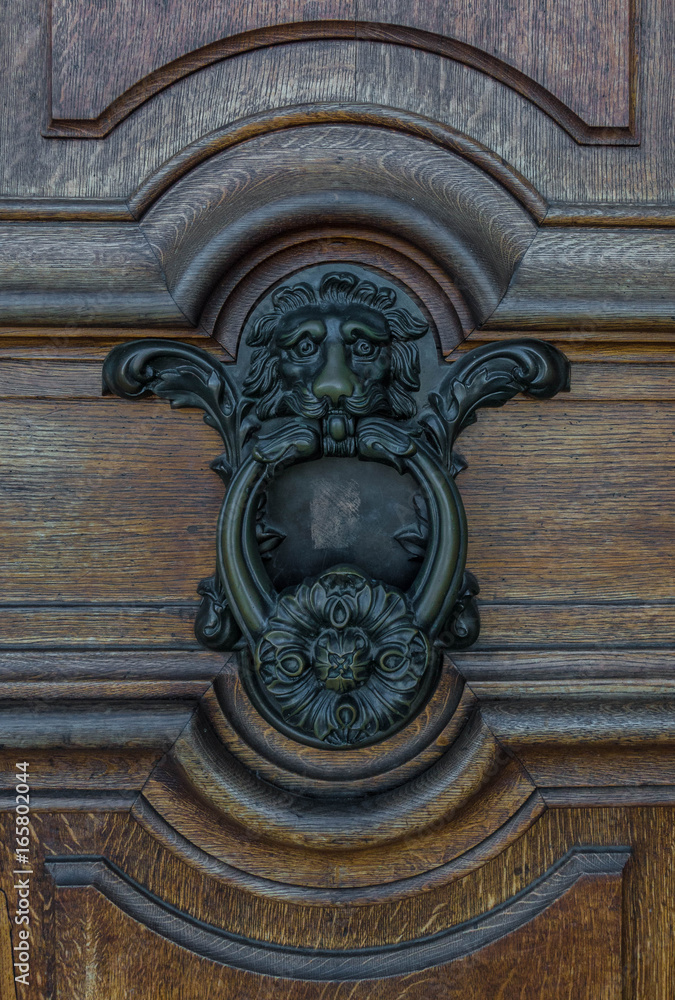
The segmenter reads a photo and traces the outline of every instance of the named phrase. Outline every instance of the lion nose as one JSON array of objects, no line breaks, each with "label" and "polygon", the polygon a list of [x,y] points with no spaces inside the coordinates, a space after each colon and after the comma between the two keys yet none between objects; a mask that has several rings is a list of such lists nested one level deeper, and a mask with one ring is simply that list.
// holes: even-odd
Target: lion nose
[{"label": "lion nose", "polygon": [[329,397],[334,405],[343,397],[350,397],[360,385],[346,363],[344,348],[341,343],[334,343],[328,345],[325,365],[315,380],[312,387],[314,394],[317,398]]}]

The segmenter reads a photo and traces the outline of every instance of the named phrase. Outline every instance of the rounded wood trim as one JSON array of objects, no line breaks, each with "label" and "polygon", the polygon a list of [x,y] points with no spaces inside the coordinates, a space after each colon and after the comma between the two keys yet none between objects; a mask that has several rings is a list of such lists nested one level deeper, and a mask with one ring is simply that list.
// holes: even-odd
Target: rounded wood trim
[{"label": "rounded wood trim", "polygon": [[[412,246],[408,254],[422,266],[431,260],[431,273],[446,273],[454,287],[461,288],[463,303],[455,295],[465,329],[483,323],[504,296],[515,270],[538,233],[534,218],[513,195],[481,169],[460,156],[435,148],[417,137],[381,131],[387,145],[374,150],[363,144],[364,129],[346,125],[345,138],[351,140],[350,153],[337,160],[325,160],[325,128],[289,130],[283,139],[285,166],[280,166],[273,155],[280,141],[276,136],[253,138],[239,150],[218,152],[175,181],[144,215],[139,227],[158,260],[173,301],[193,324],[213,321],[212,297],[244,259],[255,259],[271,242],[288,240],[294,234],[328,228],[366,231],[371,242],[376,235],[380,245]],[[382,184],[382,170],[387,168],[387,184]],[[236,190],[236,199],[227,195]]]},{"label": "rounded wood trim", "polygon": [[351,799],[311,798],[288,793],[270,786],[224,754],[220,743],[204,723],[196,718],[170,752],[172,757],[182,770],[187,780],[215,812],[238,823],[260,838],[326,851],[353,848],[361,849],[410,837],[438,824],[446,815],[456,813],[486,785],[503,765],[494,738],[479,716],[474,714],[467,722],[450,749],[421,775],[394,789],[371,793],[367,798]]},{"label": "rounded wood trim", "polygon": [[204,713],[198,713],[165,760],[155,770],[143,790],[144,799],[153,809],[151,826],[159,824],[162,842],[173,842],[181,856],[208,855],[224,865],[223,876],[230,880],[234,871],[262,881],[263,895],[293,885],[303,899],[317,891],[361,891],[378,894],[405,893],[449,880],[505,846],[541,813],[543,802],[519,763],[502,750],[478,714],[472,711],[448,749],[422,771],[395,787],[369,791],[351,789],[348,798],[324,789],[302,794],[271,784],[267,778],[238,760],[225,748]]},{"label": "rounded wood trim", "polygon": [[141,796],[132,808],[132,814],[141,827],[161,845],[199,873],[245,890],[259,897],[319,906],[394,902],[422,891],[430,891],[471,873],[498,855],[521,836],[541,817],[546,807],[540,794],[536,791],[531,793],[509,819],[478,843],[461,851],[449,861],[415,874],[391,878],[378,884],[357,886],[328,884],[323,886],[295,884],[283,880],[285,867],[267,876],[256,875],[236,867],[217,853],[207,851],[168,823],[145,797]]},{"label": "rounded wood trim", "polygon": [[286,789],[321,796],[349,795],[370,792],[401,784],[426,769],[444,754],[466,724],[475,706],[475,698],[453,671],[444,669],[438,686],[429,703],[404,729],[381,743],[356,751],[331,752],[297,743],[261,720],[235,674],[223,673],[217,683],[218,700],[214,697],[205,698],[202,704],[223,745],[248,768],[274,784]]},{"label": "rounded wood trim", "polygon": [[275,109],[254,114],[211,132],[190,144],[169,159],[140,185],[128,200],[129,211],[139,220],[156,200],[177,181],[195,167],[218,153],[260,136],[299,127],[335,124],[381,128],[422,139],[459,156],[478,167],[504,187],[528,211],[535,221],[542,222],[548,210],[548,203],[527,179],[501,157],[479,141],[451,127],[410,111],[369,104],[315,103]]}]

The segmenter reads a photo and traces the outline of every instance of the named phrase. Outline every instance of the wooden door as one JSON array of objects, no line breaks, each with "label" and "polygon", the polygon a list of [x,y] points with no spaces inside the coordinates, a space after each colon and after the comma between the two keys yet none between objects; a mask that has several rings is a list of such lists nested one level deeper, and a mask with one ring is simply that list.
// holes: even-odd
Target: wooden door
[{"label": "wooden door", "polygon": [[[673,8],[661,0],[558,0],[554,2],[325,0],[242,1],[31,0],[2,6],[0,133],[0,539],[0,756],[2,771],[0,1000],[451,1000],[671,1000],[675,989],[675,718],[673,537],[675,277]],[[303,708],[290,658],[315,666],[313,715]],[[367,387],[370,407],[346,415],[342,403]],[[386,707],[363,694],[376,674]],[[472,405],[506,403],[470,419]]]}]

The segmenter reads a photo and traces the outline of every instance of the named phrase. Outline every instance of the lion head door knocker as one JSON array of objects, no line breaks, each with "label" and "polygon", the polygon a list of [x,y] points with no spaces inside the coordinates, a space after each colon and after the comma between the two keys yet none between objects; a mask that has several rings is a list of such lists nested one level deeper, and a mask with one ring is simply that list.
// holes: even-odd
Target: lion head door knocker
[{"label": "lion head door knocker", "polygon": [[[499,406],[521,391],[539,398],[550,397],[568,386],[568,362],[555,347],[533,340],[516,340],[479,347],[464,354],[451,366],[434,362],[437,382],[420,411],[415,397],[421,389],[420,347],[432,337],[425,315],[410,295],[378,274],[353,265],[306,268],[268,294],[248,318],[238,365],[226,365],[205,351],[164,339],[138,340],[112,349],[103,368],[106,389],[131,400],[153,393],[178,406],[200,407],[224,441],[224,453],[211,464],[227,486],[217,530],[217,574],[199,585],[202,601],[196,623],[197,638],[210,649],[239,650],[241,678],[256,707],[274,726],[294,739],[324,748],[352,748],[379,742],[405,725],[425,705],[437,682],[442,649],[469,645],[478,637],[477,582],[466,570],[466,519],[454,477],[464,464],[452,451],[455,440],[479,407]],[[397,531],[398,539],[418,560],[416,573],[406,587],[391,584],[351,561],[326,566],[278,590],[268,571],[270,554],[289,540],[266,522],[269,493],[284,493],[284,479],[301,462],[319,477],[327,459],[333,470],[333,494],[337,505],[342,487],[334,471],[349,462],[379,463],[414,481],[410,507],[418,521]]]}]

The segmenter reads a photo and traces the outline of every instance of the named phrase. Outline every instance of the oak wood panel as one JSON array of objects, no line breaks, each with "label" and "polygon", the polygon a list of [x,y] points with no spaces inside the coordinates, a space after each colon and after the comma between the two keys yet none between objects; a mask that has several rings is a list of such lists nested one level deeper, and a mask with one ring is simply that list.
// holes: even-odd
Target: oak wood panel
[{"label": "oak wood panel", "polygon": [[[500,904],[537,878],[574,844],[630,844],[634,855],[626,874],[624,932],[625,996],[631,1000],[669,1000],[672,994],[675,945],[669,930],[669,917],[675,903],[675,845],[672,834],[673,809],[601,809],[549,810],[533,827],[497,858],[453,884],[388,904],[309,908],[293,903],[258,898],[243,890],[203,876],[162,849],[153,848],[148,836],[124,816],[106,817],[100,813],[35,816],[36,848],[49,854],[105,854],[154,893],[197,917],[261,940],[303,946],[309,927],[315,947],[344,948],[406,940],[438,932]],[[39,940],[36,952],[36,982],[44,984],[44,964],[55,943],[51,937],[46,947]],[[78,990],[84,981],[85,963],[76,959],[77,953],[61,947],[60,955],[74,955]],[[175,975],[187,981],[187,953],[181,953]],[[88,922],[78,922],[72,910],[66,924],[79,935]],[[110,938],[98,939],[107,946],[97,952],[100,962],[110,951]],[[36,933],[50,932],[49,923],[38,918]],[[24,994],[33,1000],[45,998],[39,987]],[[74,940],[64,926],[61,942]],[[97,961],[90,962],[90,976],[95,974]],[[8,837],[2,837],[3,851],[7,851]],[[8,885],[9,867],[2,867]]]},{"label": "oak wood panel", "polygon": [[[397,951],[369,955],[373,971],[367,981],[359,983],[359,959],[355,956],[336,963],[345,972],[320,976],[331,983],[299,982],[314,976],[291,976],[292,960],[279,953],[266,956],[274,977],[224,970],[196,959],[185,939],[182,952],[147,934],[142,922],[129,920],[122,901],[122,912],[84,888],[69,888],[57,892],[57,932],[66,940],[65,954],[75,945],[73,924],[85,912],[101,939],[126,937],[135,941],[121,974],[113,958],[93,963],[87,954],[83,960],[94,966],[98,989],[113,999],[141,979],[144,953],[152,952],[155,982],[159,960],[162,996],[198,996],[206,983],[245,996],[322,998],[346,996],[347,981],[351,987],[350,998],[390,997],[392,992],[411,997],[464,997],[470,988],[472,997],[507,996],[506,989],[527,1000],[543,1000],[553,995],[562,1000],[618,1000],[621,992],[621,877],[616,875],[587,875],[522,927],[508,932],[494,942],[465,957],[418,971],[411,954],[411,971],[401,974],[402,957]],[[70,996],[83,996],[80,984],[67,964],[65,970]],[[589,946],[598,951],[589,974],[584,962]],[[175,915],[158,912],[160,925],[177,924]],[[102,868],[109,880],[117,878],[120,888],[130,894],[125,883],[109,869]],[[147,914],[152,903],[139,895],[136,907]],[[236,960],[245,952],[245,944],[232,948]],[[195,928],[192,933],[204,941],[204,930]],[[59,878],[60,865],[52,864],[49,869]],[[378,981],[374,969],[389,978]],[[465,934],[479,932],[478,924]],[[565,963],[554,960],[564,953]],[[319,966],[328,960],[317,956]],[[161,995],[151,988],[150,996]],[[167,926],[164,937],[172,936]],[[192,929],[182,924],[188,935]],[[311,963],[311,952],[304,961]]]},{"label": "oak wood panel", "polygon": [[[593,328],[600,330],[605,326],[639,326],[644,309],[648,309],[651,325],[670,324],[672,320],[672,290],[667,280],[662,283],[661,298],[656,298],[649,292],[650,274],[663,273],[663,263],[668,254],[666,247],[668,230],[586,228],[557,230],[552,227],[541,229],[529,249],[527,259],[509,287],[507,295],[490,317],[489,323],[496,328],[529,326],[532,307],[537,300],[535,327],[583,326],[580,317],[587,313],[588,300],[604,299],[604,305],[594,319]],[[622,253],[621,243],[629,234],[634,254],[629,262]]]},{"label": "oak wood panel", "polygon": [[558,97],[590,125],[629,125],[631,90],[630,86],[632,27],[630,4],[623,0],[611,0],[602,4],[593,4],[583,0],[564,0],[553,8],[544,8],[522,1],[507,6],[491,1],[476,8],[461,1],[429,3],[422,0],[358,0],[358,19],[393,25],[400,24],[460,39],[502,58],[509,64],[531,76]]},{"label": "oak wood panel", "polygon": [[[354,102],[354,47],[352,42],[306,43],[299,47],[287,46],[253,52],[205,70],[176,84],[170,91],[142,107],[104,142],[74,140],[66,142],[41,137],[39,127],[48,99],[44,60],[48,39],[44,0],[30,0],[22,9],[0,11],[0,53],[8,71],[4,92],[8,100],[0,108],[0,138],[6,154],[0,164],[0,195],[19,198],[19,210],[27,198],[88,198],[93,201],[128,198],[141,182],[181,149],[222,125],[271,108],[320,102]],[[128,216],[123,203],[113,210]]]},{"label": "oak wood panel", "polygon": [[452,661],[471,685],[494,682],[508,684],[514,688],[545,680],[553,685],[581,680],[592,680],[597,683],[609,678],[633,681],[637,686],[646,681],[655,684],[663,680],[669,685],[675,678],[675,649],[642,651],[638,654],[634,651],[604,651],[591,648],[577,651],[515,652],[484,653],[471,650],[453,652]]},{"label": "oak wood panel", "polygon": [[[118,792],[138,793],[161,757],[161,749],[150,750],[125,748],[121,749],[103,749],[93,752],[91,748],[82,750],[72,746],[67,753],[55,752],[54,748],[42,750],[32,746],[30,752],[30,762],[35,774],[30,783],[34,794],[33,809],[43,809],[50,794],[77,790],[83,799],[88,792],[112,794]],[[5,799],[14,798],[17,749],[3,749],[0,753],[0,785]],[[125,810],[129,810],[136,795],[127,796]]]},{"label": "oak wood panel", "polygon": [[[612,803],[626,801],[639,805],[650,801],[669,802],[673,800],[672,782],[675,765],[675,752],[662,742],[645,741],[643,748],[635,749],[621,745],[619,740],[604,746],[593,743],[564,749],[527,742],[526,737],[517,745],[514,740],[515,751],[535,782],[543,788],[560,788],[560,800],[563,805],[572,802]],[[633,791],[622,799],[619,789],[631,787]],[[602,791],[591,797],[589,790],[595,786]],[[576,796],[575,789],[586,789],[586,796]],[[615,789],[613,797],[608,797],[609,788]],[[640,786],[648,786],[644,796]]]},{"label": "oak wood panel", "polygon": [[200,649],[190,652],[106,652],[99,650],[88,652],[69,652],[65,658],[61,653],[45,651],[0,653],[0,674],[3,685],[13,682],[29,683],[69,681],[78,682],[113,680],[131,681],[141,685],[151,682],[211,682],[224,667],[224,655]]},{"label": "oak wood panel", "polygon": [[[199,18],[194,18],[184,0],[171,0],[160,7],[146,0],[125,0],[99,3],[95,9],[84,3],[52,0],[51,30],[52,116],[57,119],[94,119],[110,104],[133,85],[161,67],[194,50],[224,38],[279,24],[344,20],[344,35],[349,37],[354,35],[355,0],[286,0],[281,8],[272,0],[246,0],[235,5],[215,4],[204,6]],[[106,39],[111,45],[102,49],[101,39]],[[321,36],[321,26],[314,34]]]},{"label": "oak wood panel", "polygon": [[524,600],[521,604],[516,603],[484,602],[479,604],[482,624],[481,634],[475,648],[481,650],[535,649],[549,647],[553,649],[572,648],[586,649],[590,647],[609,650],[643,646],[647,649],[672,648],[675,635],[675,604],[669,603],[591,603],[570,601],[557,604]]},{"label": "oak wood panel", "polygon": [[[479,579],[484,601],[550,599],[585,602],[595,599],[611,605],[583,610],[576,628],[572,608],[550,607],[571,641],[610,641],[628,633],[637,637],[643,626],[657,642],[665,639],[672,609],[667,604],[651,611],[636,606],[643,602],[672,599],[675,565],[663,556],[674,548],[673,523],[668,512],[673,480],[668,467],[675,454],[672,444],[675,425],[670,404],[623,403],[617,405],[559,401],[544,407],[525,401],[483,414],[463,435],[460,449],[469,464],[457,481],[467,510],[469,537],[468,566]],[[500,628],[511,614],[515,623],[523,609],[517,606],[500,612]],[[621,600],[636,602],[634,606],[610,606]],[[665,634],[654,616],[663,616]]]},{"label": "oak wood panel", "polygon": [[193,654],[200,649],[194,634],[194,621],[198,607],[196,602],[173,604],[167,602],[159,605],[108,605],[102,602],[95,602],[88,606],[44,605],[21,607],[0,607],[0,649],[20,652],[31,649],[60,651],[62,658],[69,656],[71,650],[109,650],[150,651],[153,655],[159,650],[182,650]]},{"label": "oak wood panel", "polygon": [[600,214],[613,203],[656,205],[655,225],[661,210],[669,201],[664,172],[670,154],[666,149],[671,111],[663,103],[663,94],[670,89],[667,66],[672,45],[672,24],[662,24],[668,15],[660,0],[641,4],[641,65],[639,89],[643,96],[640,118],[642,135],[640,148],[583,148],[575,145],[567,135],[525,99],[513,93],[508,94],[469,68],[434,55],[397,46],[362,42],[358,48],[359,81],[358,100],[380,103],[431,116],[474,137],[500,153],[550,201],[595,204]]},{"label": "oak wood panel", "polygon": [[3,361],[0,383],[0,398],[63,398],[67,399],[90,398],[99,398],[101,394],[101,363],[95,363],[63,361],[48,362],[36,360],[34,361]]},{"label": "oak wood panel", "polygon": [[[319,948],[343,948],[395,943],[437,933],[491,909],[531,884],[576,844],[632,846],[633,858],[628,872],[627,901],[633,917],[643,911],[647,919],[627,926],[631,939],[653,940],[654,948],[672,952],[674,945],[660,915],[675,891],[675,886],[669,862],[675,848],[672,836],[673,807],[636,809],[619,808],[550,810],[502,854],[457,881],[392,902],[310,906],[293,901],[260,897],[217,878],[205,876],[156,845],[140,827],[128,818],[94,813],[36,817],[36,843],[51,856],[103,854],[161,898],[200,919],[259,940],[304,946],[303,914],[310,914],[315,931],[312,941]],[[647,951],[643,957],[651,965],[656,956]]]},{"label": "oak wood panel", "polygon": [[[222,484],[208,467],[218,450],[218,438],[196,411],[172,412],[166,405],[134,406],[117,399],[105,398],[87,403],[8,402],[1,418],[0,432],[6,442],[0,461],[4,467],[2,483],[3,507],[13,546],[2,599],[16,604],[22,600],[83,601],[141,602],[146,598],[188,597],[192,603],[185,616],[190,617],[198,579],[213,573],[215,525],[223,493]],[[125,643],[124,612],[112,610],[107,628],[110,640]],[[163,615],[160,607],[150,613],[150,619]],[[64,609],[65,618],[77,616],[77,611]],[[168,443],[171,435],[178,433],[174,444]],[[48,641],[49,627],[41,635]]]},{"label": "oak wood panel", "polygon": [[[602,9],[579,0],[556,7],[557,18],[542,17],[537,9],[524,2],[505,8],[493,3],[477,17],[457,3],[454,7],[424,4],[385,6],[373,0],[351,5],[347,0],[308,4],[287,4],[281,12],[274,4],[240,5],[232,11],[213,6],[197,23],[183,17],[185,0],[175,0],[161,11],[146,4],[101,4],[94,18],[86,8],[53,0],[52,29],[52,118],[71,120],[71,134],[106,134],[86,127],[85,119],[117,121],[153,93],[198,68],[251,47],[282,41],[323,37],[373,36],[369,21],[392,26],[374,33],[422,48],[437,47],[460,60],[479,67],[528,94],[528,78],[533,78],[590,125],[627,127],[631,121],[632,43],[631,7],[627,0],[605,0]],[[113,38],[121,45],[125,58],[111,61],[107,73],[100,74],[100,37]],[[515,68],[510,75],[493,57]],[[279,21],[287,23],[285,30],[271,30]]]},{"label": "oak wood panel", "polygon": [[[285,104],[354,100],[354,51],[351,43],[308,43],[299,51],[291,46],[250,53],[199,72],[143,106],[102,144],[83,141],[61,142],[40,137],[37,127],[46,104],[44,58],[48,42],[43,0],[29,0],[19,7],[3,8],[0,35],[7,97],[0,109],[0,137],[4,151],[0,194],[18,197],[67,197],[76,193],[85,198],[127,197],[142,180],[172,154],[199,137],[229,121]],[[516,93],[504,89],[477,71],[432,54],[368,42],[357,43],[361,53],[357,100],[415,111],[445,122],[478,139],[502,155],[552,200],[602,204],[612,202],[657,204],[668,200],[672,173],[672,76],[667,69],[674,27],[661,0],[647,0],[642,6],[641,90],[644,94],[642,147],[633,148],[586,149],[577,145],[554,123]],[[438,100],[438,113],[431,101]]]}]

